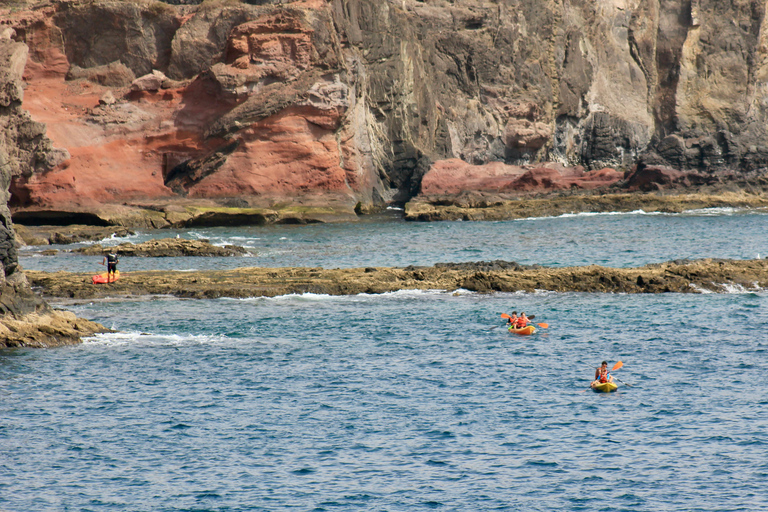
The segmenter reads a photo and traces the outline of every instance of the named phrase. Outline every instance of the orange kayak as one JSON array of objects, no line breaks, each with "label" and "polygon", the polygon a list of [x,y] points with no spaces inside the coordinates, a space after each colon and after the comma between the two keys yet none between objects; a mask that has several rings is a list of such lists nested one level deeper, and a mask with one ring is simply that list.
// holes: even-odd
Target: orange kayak
[{"label": "orange kayak", "polygon": [[517,328],[509,327],[508,329],[510,333],[518,334],[523,335],[530,335],[536,332],[536,328],[532,325],[529,325],[523,328]]},{"label": "orange kayak", "polygon": [[118,280],[120,277],[120,272],[115,270],[114,280],[110,282],[107,272],[100,274],[92,276],[92,284],[104,284]]}]

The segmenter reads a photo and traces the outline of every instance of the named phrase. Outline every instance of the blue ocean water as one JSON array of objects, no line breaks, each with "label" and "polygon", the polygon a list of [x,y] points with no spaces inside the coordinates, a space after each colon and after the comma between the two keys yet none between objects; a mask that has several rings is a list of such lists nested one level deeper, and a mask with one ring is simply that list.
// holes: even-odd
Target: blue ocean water
[{"label": "blue ocean water", "polygon": [[[549,218],[536,218],[494,222],[450,222],[418,223],[402,221],[397,212],[368,218],[356,224],[327,224],[195,229],[187,231],[161,230],[138,233],[134,236],[101,241],[105,245],[115,245],[123,241],[138,243],[149,239],[176,237],[208,240],[217,245],[239,245],[254,251],[256,256],[224,258],[122,258],[121,271],[157,269],[193,270],[234,268],[251,266],[270,267],[301,266],[331,268],[352,268],[368,266],[386,266],[431,265],[442,262],[459,262],[497,259],[557,267],[594,264],[615,267],[631,267],[677,259],[718,258],[747,259],[768,255],[768,211],[715,209],[675,214],[644,213],[640,211],[626,214],[578,214]],[[99,257],[69,254],[70,246],[23,247],[20,260],[23,267],[32,270],[104,271]],[[60,249],[56,256],[41,256],[41,249]]]},{"label": "blue ocean water", "polygon": [[[729,293],[640,295],[558,293],[480,294],[449,290],[338,297],[307,295],[249,299],[185,300],[165,297],[62,304],[68,309],[121,331],[88,339],[81,345],[54,350],[0,350],[0,511],[70,511],[473,510],[628,510],[768,510],[768,381],[768,292],[731,289]],[[261,228],[259,239],[319,239],[294,260],[341,267],[354,260],[344,245],[357,238],[360,249],[383,254],[354,256],[368,266],[373,261],[407,261],[407,254],[385,254],[421,247],[420,263],[501,259],[567,265],[583,260],[614,262],[618,266],[688,257],[753,257],[766,251],[766,215],[725,211],[672,216],[581,216],[513,223],[455,223],[415,225],[380,219],[366,228],[315,226]],[[587,389],[595,368],[603,360],[625,363],[614,375],[621,380],[618,392],[602,395]],[[529,337],[507,334],[499,314],[519,310],[550,326]],[[551,248],[525,259],[515,231],[532,225]],[[226,241],[241,235],[210,229],[205,236]],[[509,246],[487,247],[498,229]],[[379,235],[381,228],[391,233],[388,247]],[[470,240],[481,253],[466,251]]]}]

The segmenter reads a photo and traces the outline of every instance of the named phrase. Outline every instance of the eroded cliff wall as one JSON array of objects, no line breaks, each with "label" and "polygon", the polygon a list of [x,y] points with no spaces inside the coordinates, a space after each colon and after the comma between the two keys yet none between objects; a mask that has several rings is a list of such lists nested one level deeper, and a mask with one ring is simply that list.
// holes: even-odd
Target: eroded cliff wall
[{"label": "eroded cliff wall", "polygon": [[172,222],[167,203],[212,201],[218,205],[272,207],[281,204],[331,204],[342,210],[374,208],[392,200],[404,201],[421,191],[422,177],[442,160],[455,159],[478,167],[495,161],[514,166],[550,161],[586,172],[609,168],[625,171],[638,166],[658,166],[745,181],[764,174],[768,166],[765,1],[577,0],[433,1],[312,0],[303,2],[174,6],[158,2],[92,2],[62,1],[6,13],[2,24],[15,28],[14,40],[30,46],[25,104],[36,121],[45,123],[54,145],[69,152],[69,158],[20,174],[11,186],[16,209],[89,210],[97,205],[148,206],[166,213],[156,224]]},{"label": "eroded cliff wall", "polygon": [[79,341],[80,337],[104,330],[102,326],[77,318],[71,313],[52,310],[47,304],[34,295],[23,272],[19,266],[16,242],[9,209],[7,205],[10,197],[9,184],[13,178],[47,170],[55,166],[59,160],[68,156],[54,149],[45,134],[45,125],[35,121],[21,107],[23,97],[22,74],[27,59],[28,49],[26,45],[12,40],[13,30],[6,28],[0,30],[0,348],[20,346],[51,346]]}]

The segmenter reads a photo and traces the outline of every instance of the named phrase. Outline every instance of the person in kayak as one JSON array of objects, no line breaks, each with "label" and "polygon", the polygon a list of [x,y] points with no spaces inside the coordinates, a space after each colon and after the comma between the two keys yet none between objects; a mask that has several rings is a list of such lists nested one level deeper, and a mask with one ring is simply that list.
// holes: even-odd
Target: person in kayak
[{"label": "person in kayak", "polygon": [[526,316],[524,312],[521,312],[520,316],[516,318],[514,326],[519,329],[526,327],[530,321],[530,319]]},{"label": "person in kayak", "polygon": [[607,361],[603,361],[600,367],[596,369],[595,374],[595,381],[602,383],[609,382],[613,382],[613,378],[610,374],[608,370],[608,365]]},{"label": "person in kayak", "polygon": [[510,314],[507,323],[508,327],[514,327],[516,321],[518,317],[517,316],[517,312],[513,311],[511,315]]},{"label": "person in kayak", "polygon": [[105,255],[101,264],[107,266],[107,283],[116,281],[116,275],[117,265],[119,261],[117,250],[109,253]]}]

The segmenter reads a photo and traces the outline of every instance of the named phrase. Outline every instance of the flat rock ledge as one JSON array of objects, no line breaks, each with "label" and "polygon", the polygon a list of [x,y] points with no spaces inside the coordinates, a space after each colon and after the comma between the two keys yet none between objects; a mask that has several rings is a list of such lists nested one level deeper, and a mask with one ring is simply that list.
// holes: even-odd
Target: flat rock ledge
[{"label": "flat rock ledge", "polygon": [[176,257],[189,256],[212,257],[245,256],[252,252],[240,246],[231,245],[219,246],[212,245],[208,240],[194,240],[171,238],[162,239],[151,240],[137,244],[127,242],[114,246],[103,246],[99,244],[72,250],[71,252],[86,255],[102,255],[115,250],[122,256],[127,257]]},{"label": "flat rock ledge", "polygon": [[768,209],[768,197],[761,194],[752,194],[742,191],[715,194],[697,193],[682,194],[636,193],[589,194],[567,192],[547,197],[530,198],[512,197],[502,194],[470,192],[457,195],[418,197],[406,204],[404,218],[411,221],[478,220],[494,221],[524,218],[556,216],[566,214],[588,212],[629,212],[636,211],[674,213],[707,208],[729,208]]},{"label": "flat rock ledge", "polygon": [[68,311],[54,310],[44,313],[32,313],[19,318],[15,318],[8,316],[0,318],[0,348],[14,348],[21,347],[48,348],[81,343],[83,337],[91,336],[97,333],[113,332],[100,324],[81,318]]},{"label": "flat rock ledge", "polygon": [[26,226],[16,224],[14,228],[18,240],[25,245],[63,245],[89,241],[98,241],[114,237],[123,237],[136,234],[133,230],[118,226],[95,226],[83,225],[53,226],[49,225],[39,226]]},{"label": "flat rock ledge", "polygon": [[91,285],[91,274],[60,272],[25,271],[34,290],[45,298],[91,299],[162,295],[190,298],[241,298],[310,293],[336,295],[377,294],[402,290],[465,290],[484,293],[498,292],[537,291],[614,293],[682,293],[744,291],[758,291],[768,287],[768,260],[726,260],[706,259],[693,261],[683,260],[632,268],[612,268],[597,266],[558,268],[519,265],[513,262],[486,262],[436,265],[431,267],[329,269],[315,268],[246,268],[218,271],[181,272],[167,271],[145,271],[125,272],[115,284]]}]

